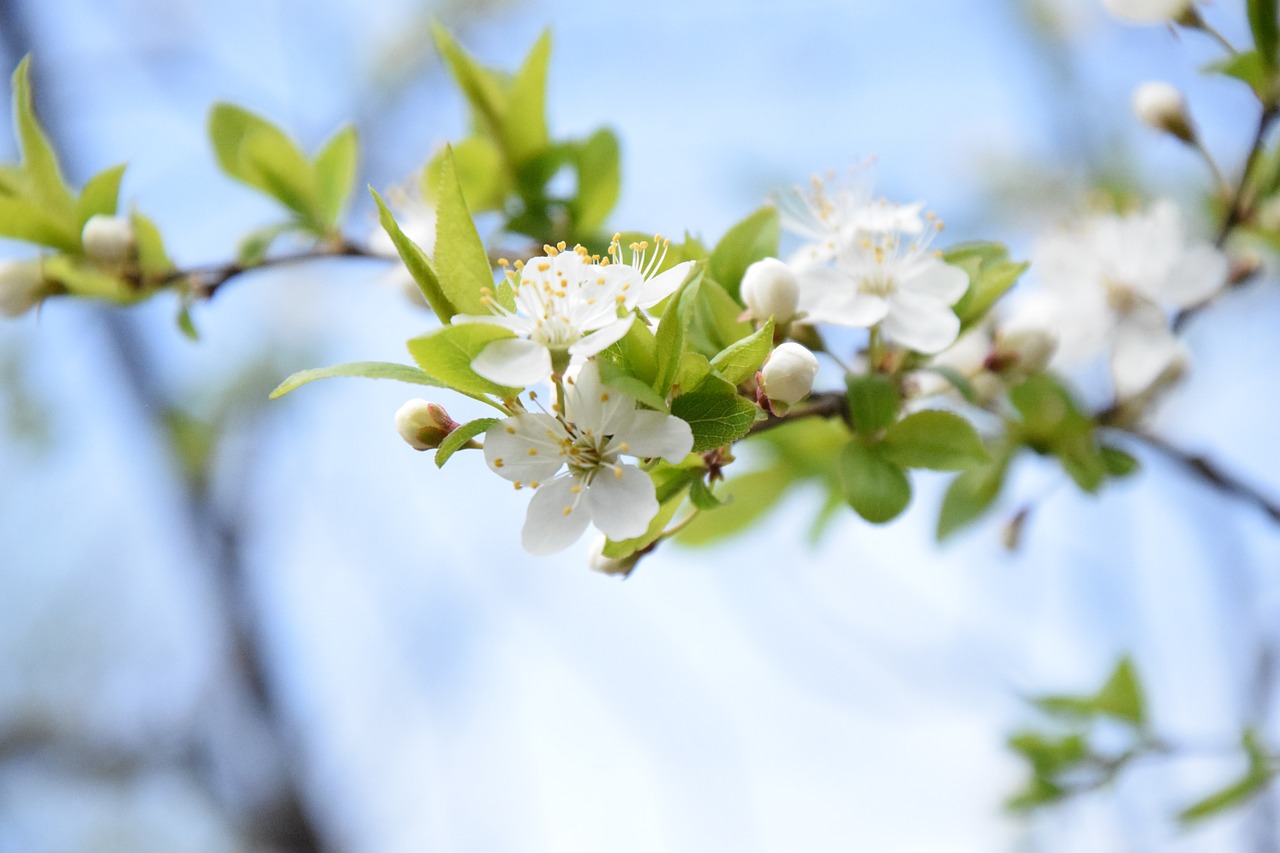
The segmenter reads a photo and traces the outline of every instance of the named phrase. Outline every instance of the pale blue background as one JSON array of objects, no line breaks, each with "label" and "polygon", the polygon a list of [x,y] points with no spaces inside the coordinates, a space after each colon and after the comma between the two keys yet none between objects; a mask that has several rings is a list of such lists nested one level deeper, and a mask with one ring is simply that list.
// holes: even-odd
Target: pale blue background
[{"label": "pale blue background", "polygon": [[[390,416],[415,388],[335,380],[238,418],[217,467],[219,498],[243,517],[256,607],[313,809],[334,850],[373,851],[1092,851],[1237,849],[1257,821],[1234,818],[1182,836],[1166,817],[1239,771],[1230,759],[1136,767],[1113,798],[1087,800],[1037,823],[1011,821],[998,808],[1023,771],[1001,746],[1005,733],[1031,720],[1020,695],[1094,687],[1120,652],[1133,652],[1150,682],[1159,727],[1186,741],[1228,744],[1257,706],[1247,697],[1254,636],[1276,642],[1280,537],[1257,512],[1213,493],[1153,457],[1144,476],[1087,499],[1029,460],[997,518],[940,550],[930,537],[943,479],[921,475],[912,511],[883,530],[846,518],[816,551],[803,545],[814,496],[798,495],[751,535],[715,551],[663,548],[624,584],[586,570],[584,542],[558,559],[532,560],[517,544],[526,499],[465,454],[441,471],[395,436]],[[559,134],[612,125],[624,140],[624,194],[613,221],[619,228],[715,236],[776,190],[875,153],[882,192],[899,200],[925,199],[951,226],[947,237],[998,237],[1024,253],[1033,232],[1072,210],[1085,159],[1134,167],[1152,188],[1193,200],[1208,181],[1188,151],[1137,126],[1127,112],[1133,84],[1160,77],[1187,88],[1209,144],[1230,168],[1239,164],[1253,117],[1243,89],[1194,75],[1214,51],[1206,40],[1116,25],[1085,0],[1056,4],[1071,26],[1060,75],[1048,70],[1012,2],[663,2],[644,4],[533,2],[441,12],[483,60],[513,65],[545,25],[555,32],[550,115]],[[109,781],[23,755],[0,760],[0,852],[85,850],[108,826],[126,841],[98,849],[235,850],[236,829],[174,759],[192,733],[226,758],[240,789],[272,776],[219,683],[227,655],[225,629],[210,612],[209,549],[177,514],[175,475],[148,417],[123,396],[98,309],[57,301],[36,316],[0,323],[5,411],[12,420],[25,393],[49,426],[44,444],[13,435],[0,444],[0,728],[34,720],[65,741],[145,756],[140,773]],[[160,222],[177,258],[190,264],[227,258],[245,228],[273,219],[270,203],[219,177],[202,138],[208,105],[224,98],[270,115],[312,146],[353,117],[367,146],[364,178],[381,187],[403,179],[436,145],[463,132],[464,108],[441,74],[415,2],[34,2],[37,86],[63,140],[73,178],[127,159],[124,195]],[[294,369],[349,360],[406,360],[403,342],[431,325],[364,261],[244,277],[197,311],[198,346],[178,336],[167,297],[129,313],[150,364],[194,410],[249,365],[266,362],[251,398]],[[1271,280],[1236,294],[1188,331],[1198,370],[1157,419],[1164,433],[1280,496],[1275,420],[1278,299]],[[1016,555],[1001,550],[999,524],[1025,500],[1041,499]],[[1225,1],[1209,15],[1241,40],[1241,16]],[[363,198],[349,221],[358,236],[374,223]],[[455,417],[480,413],[449,399]]]}]

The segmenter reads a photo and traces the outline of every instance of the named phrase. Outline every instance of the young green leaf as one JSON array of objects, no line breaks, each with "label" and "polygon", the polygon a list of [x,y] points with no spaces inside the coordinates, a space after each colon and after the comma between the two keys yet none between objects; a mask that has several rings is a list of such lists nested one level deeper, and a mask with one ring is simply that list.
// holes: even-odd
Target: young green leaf
[{"label": "young green leaf", "polygon": [[763,258],[776,256],[781,232],[779,214],[774,206],[766,206],[759,209],[729,229],[712,251],[709,263],[709,276],[722,286],[730,296],[737,300],[742,277],[747,267]]},{"label": "young green leaf", "polygon": [[939,410],[925,410],[911,414],[889,427],[880,446],[883,457],[906,468],[923,468],[948,471],[974,468],[990,461],[990,456],[973,426],[965,419],[953,413]]},{"label": "young green leaf", "polygon": [[774,328],[774,322],[771,317],[759,330],[721,350],[710,362],[711,367],[718,371],[726,380],[736,385],[753,376],[763,363],[772,348]]},{"label": "young green leaf", "polygon": [[77,202],[76,220],[81,228],[93,215],[113,215],[117,210],[120,184],[126,167],[122,164],[103,171],[94,176],[85,184]]},{"label": "young green leaf", "polygon": [[621,187],[620,149],[616,135],[608,129],[600,129],[574,147],[574,160],[578,177],[576,197],[569,204],[576,230],[582,234],[590,234],[602,225],[618,200]]},{"label": "young green leaf", "polygon": [[1270,73],[1274,74],[1277,69],[1277,47],[1280,43],[1280,25],[1277,18],[1277,0],[1247,0],[1247,9],[1250,28],[1254,38],[1256,50],[1264,65]]},{"label": "young green leaf", "polygon": [[296,372],[279,384],[270,394],[270,398],[274,399],[284,395],[307,383],[320,379],[338,377],[359,377],[377,379],[391,379],[404,382],[435,387],[443,387],[442,383],[434,379],[416,367],[394,363],[376,362],[354,362]]},{"label": "young green leaf", "polygon": [[502,151],[494,141],[484,135],[473,135],[438,151],[422,174],[420,193],[424,199],[433,199],[440,183],[446,157],[452,158],[456,176],[468,208],[473,214],[488,211],[500,211],[504,209],[507,196],[513,192],[513,179]]},{"label": "young green leaf", "polygon": [[1103,445],[1100,450],[1102,460],[1108,475],[1117,478],[1127,477],[1137,472],[1140,467],[1139,461],[1133,456],[1125,451],[1118,448]]},{"label": "young green leaf", "polygon": [[484,292],[493,288],[494,280],[486,251],[467,207],[457,175],[452,151],[447,149],[441,168],[440,182],[435,196],[438,200],[436,238],[433,257],[440,287],[456,311],[465,314],[488,314],[489,310],[483,300]]},{"label": "young green leaf", "polygon": [[166,251],[161,234],[153,221],[135,209],[130,215],[137,251],[138,268],[147,276],[162,277],[172,272],[174,266]]},{"label": "young green leaf", "polygon": [[461,48],[448,30],[434,20],[431,25],[432,37],[447,65],[483,127],[495,141],[503,140],[503,127],[506,115],[508,98],[501,81],[494,73],[482,66]]},{"label": "young green leaf", "polygon": [[1141,729],[1146,723],[1146,711],[1143,693],[1134,664],[1127,655],[1120,660],[1107,681],[1093,700],[1093,705],[1097,712],[1119,719]]},{"label": "young green leaf", "polygon": [[900,515],[911,501],[911,487],[905,471],[876,452],[875,448],[866,446],[857,439],[848,443],[840,453],[839,470],[844,497],[858,514],[871,523],[885,523]]},{"label": "young green leaf", "polygon": [[377,191],[370,187],[370,191],[378,207],[380,223],[391,238],[401,259],[419,287],[431,309],[443,323],[448,323],[457,311],[442,289],[440,281],[435,269],[423,250],[403,233],[390,211]]},{"label": "young green leaf", "polygon": [[871,435],[885,429],[896,420],[901,402],[901,397],[896,383],[888,377],[881,374],[874,373],[864,376],[849,377],[847,381],[847,396],[853,427],[862,435]]},{"label": "young green leaf", "polygon": [[437,449],[434,458],[435,465],[442,468],[451,456],[459,450],[464,448],[472,439],[486,431],[489,427],[498,422],[498,418],[482,418],[468,422],[457,427],[445,437]]},{"label": "young green leaf", "polygon": [[22,156],[22,165],[27,177],[32,200],[37,202],[51,220],[70,223],[75,214],[75,200],[63,177],[58,158],[35,114],[30,84],[30,54],[22,59],[12,77],[14,118]]},{"label": "young green leaf", "polygon": [[701,546],[713,544],[748,529],[780,501],[794,481],[793,472],[786,465],[776,465],[732,478],[722,487],[723,501],[717,509],[700,513],[676,538],[679,543],[689,546]]},{"label": "young green leaf", "polygon": [[507,101],[507,107],[501,123],[501,139],[512,163],[517,169],[546,150],[550,142],[545,112],[546,81],[551,48],[551,31],[544,31],[531,49],[524,62],[512,79]]},{"label": "young green leaf", "polygon": [[338,131],[319,151],[312,163],[317,189],[319,209],[326,225],[335,226],[354,189],[358,165],[358,136],[354,127],[346,126]]},{"label": "young green leaf", "polygon": [[1001,489],[1007,467],[1007,456],[1002,456],[991,464],[964,472],[953,480],[946,491],[940,511],[936,531],[936,539],[940,542],[961,528],[974,522],[988,510]]},{"label": "young green leaf", "polygon": [[673,388],[677,388],[680,394],[688,393],[699,389],[710,374],[712,369],[710,362],[702,354],[694,352],[685,352],[681,358],[673,384]]},{"label": "young green leaf", "polygon": [[682,300],[691,287],[688,283],[670,297],[658,325],[655,335],[655,355],[656,367],[653,387],[657,393],[665,397],[669,392],[677,374],[681,359],[685,349],[685,324],[682,318],[680,309]]},{"label": "young green leaf", "polygon": [[73,219],[60,219],[50,214],[40,202],[14,196],[0,195],[0,236],[34,243],[70,253],[79,253],[82,249],[80,232],[72,226]]},{"label": "young green leaf", "polygon": [[408,348],[415,361],[431,377],[445,386],[470,396],[495,395],[501,397],[515,397],[520,389],[501,386],[476,374],[471,367],[472,360],[492,341],[514,337],[511,331],[497,326],[478,323],[445,326],[429,334],[409,341]]},{"label": "young green leaf", "polygon": [[747,434],[754,423],[759,410],[754,404],[732,393],[727,394],[696,391],[676,398],[671,405],[671,413],[689,423],[694,439],[693,452],[702,452],[733,443]]},{"label": "young green leaf", "polygon": [[1193,804],[1179,813],[1179,819],[1185,824],[1193,824],[1243,804],[1262,792],[1269,786],[1276,774],[1275,762],[1261,745],[1255,732],[1251,729],[1246,729],[1241,738],[1248,762],[1245,774],[1237,781]]}]

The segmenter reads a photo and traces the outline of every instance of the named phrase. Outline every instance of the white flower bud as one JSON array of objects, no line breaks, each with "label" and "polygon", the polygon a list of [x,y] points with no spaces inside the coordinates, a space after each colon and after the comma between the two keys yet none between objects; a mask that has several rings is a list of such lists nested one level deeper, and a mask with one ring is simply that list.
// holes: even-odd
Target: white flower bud
[{"label": "white flower bud", "polygon": [[94,260],[106,263],[121,263],[131,256],[135,248],[135,236],[132,224],[127,218],[122,217],[99,214],[93,216],[86,222],[82,234],[82,241],[86,255]]},{"label": "white flower bud", "polygon": [[0,261],[0,314],[11,317],[17,317],[35,306],[40,300],[44,279],[39,261],[11,261]]},{"label": "white flower bud", "polygon": [[401,406],[395,414],[396,429],[403,439],[416,450],[423,451],[436,448],[458,425],[440,405],[420,399],[411,399]]},{"label": "white flower bud", "polygon": [[766,258],[752,264],[746,269],[741,284],[740,293],[752,317],[763,322],[772,316],[778,325],[785,324],[794,318],[797,312],[799,296],[797,279],[788,265],[776,258]]},{"label": "white flower bud", "polygon": [[1027,327],[1015,330],[997,333],[992,351],[987,360],[988,366],[997,371],[1013,368],[1021,372],[1030,373],[1039,372],[1047,366],[1057,348],[1057,338],[1046,330]]},{"label": "white flower bud", "polygon": [[591,569],[604,574],[626,576],[632,571],[639,559],[634,554],[624,558],[611,558],[604,555],[603,551],[608,539],[602,535],[594,540],[589,551],[588,562]]},{"label": "white flower bud", "polygon": [[787,342],[778,346],[769,356],[761,370],[761,375],[764,394],[772,401],[791,405],[810,395],[820,364],[814,354],[801,345],[793,342]]},{"label": "white flower bud", "polygon": [[1133,109],[1140,120],[1149,127],[1158,131],[1168,133],[1187,143],[1193,143],[1195,139],[1195,132],[1184,95],[1168,82],[1152,81],[1139,85],[1133,95]]},{"label": "white flower bud", "polygon": [[1103,0],[1103,5],[1117,19],[1130,23],[1140,24],[1189,23],[1195,19],[1194,0]]}]

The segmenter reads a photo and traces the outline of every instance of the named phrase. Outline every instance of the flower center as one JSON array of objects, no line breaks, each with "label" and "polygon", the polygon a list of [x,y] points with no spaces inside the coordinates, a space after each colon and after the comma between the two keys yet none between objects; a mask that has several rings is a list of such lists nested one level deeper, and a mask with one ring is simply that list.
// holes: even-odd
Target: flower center
[{"label": "flower center", "polygon": [[590,430],[580,430],[575,424],[566,424],[570,436],[562,441],[564,458],[570,473],[589,484],[599,470],[603,468],[609,468],[617,472],[621,470],[617,464],[619,449],[610,449],[611,435],[597,436]]}]

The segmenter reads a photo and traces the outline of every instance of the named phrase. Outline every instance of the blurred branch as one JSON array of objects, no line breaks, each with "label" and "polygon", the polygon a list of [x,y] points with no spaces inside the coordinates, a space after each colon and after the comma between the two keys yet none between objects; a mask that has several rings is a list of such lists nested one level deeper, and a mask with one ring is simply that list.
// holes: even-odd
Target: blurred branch
[{"label": "blurred branch", "polygon": [[1264,495],[1260,491],[1236,478],[1205,457],[1182,450],[1172,445],[1162,438],[1141,430],[1126,430],[1132,436],[1214,488],[1222,492],[1259,508],[1274,522],[1280,524],[1280,504]]}]

